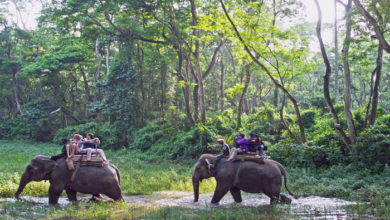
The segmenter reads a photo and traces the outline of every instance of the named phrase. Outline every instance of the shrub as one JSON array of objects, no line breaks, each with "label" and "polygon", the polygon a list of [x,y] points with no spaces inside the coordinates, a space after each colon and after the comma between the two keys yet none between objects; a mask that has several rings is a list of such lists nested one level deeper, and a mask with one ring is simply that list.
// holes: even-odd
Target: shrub
[{"label": "shrub", "polygon": [[313,110],[304,110],[306,111],[302,111],[301,116],[304,126],[307,129],[311,128],[315,125],[315,121],[318,114],[317,111]]},{"label": "shrub", "polygon": [[27,137],[36,141],[48,142],[52,139],[58,127],[60,127],[60,122],[55,115],[49,113],[57,108],[46,100],[39,100],[29,104],[24,105],[24,114],[20,115],[10,118],[0,118],[0,133],[3,135],[0,138],[13,139],[25,138]]},{"label": "shrub", "polygon": [[357,152],[357,159],[358,163],[362,166],[371,166],[375,170],[379,171],[384,168],[384,165],[390,163],[390,136],[388,128],[386,125],[378,125],[378,124],[368,128],[363,132],[362,132],[354,146]]}]

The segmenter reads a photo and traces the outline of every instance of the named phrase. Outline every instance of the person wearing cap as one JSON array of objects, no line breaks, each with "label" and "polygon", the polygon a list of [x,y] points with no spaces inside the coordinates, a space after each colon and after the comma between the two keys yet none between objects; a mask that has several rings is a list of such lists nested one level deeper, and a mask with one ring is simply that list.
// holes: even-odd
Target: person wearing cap
[{"label": "person wearing cap", "polygon": [[[218,139],[217,141],[221,146],[222,152],[223,153],[218,155],[217,154],[216,159],[214,163],[216,163],[224,157],[226,156],[226,157],[230,155],[230,148],[228,144],[223,141],[225,140],[221,139]],[[213,167],[213,164],[212,164],[207,161],[208,163],[208,165],[209,169]]]},{"label": "person wearing cap", "polygon": [[217,142],[221,145],[222,153],[222,154],[217,156],[217,157],[221,156],[221,157],[225,156],[229,156],[230,154],[230,149],[229,145],[225,143],[223,139],[218,139]]},{"label": "person wearing cap", "polygon": [[246,139],[244,134],[240,132],[238,133],[238,137],[235,141],[236,145],[240,148],[235,148],[231,150],[231,153],[229,158],[228,161],[232,161],[235,156],[239,153],[241,152],[246,153],[244,152],[249,152],[248,144],[248,140]]}]

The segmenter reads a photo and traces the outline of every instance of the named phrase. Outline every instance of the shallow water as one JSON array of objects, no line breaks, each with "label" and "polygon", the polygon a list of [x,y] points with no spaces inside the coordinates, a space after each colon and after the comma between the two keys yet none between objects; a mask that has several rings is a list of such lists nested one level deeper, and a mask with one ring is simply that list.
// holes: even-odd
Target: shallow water
[{"label": "shallow water", "polygon": [[[210,203],[212,197],[212,193],[206,194],[201,194],[197,203],[193,203],[193,193],[189,192],[173,191],[164,191],[162,192],[156,192],[150,195],[125,196],[125,200],[130,204],[149,207],[181,207],[197,209],[211,209],[220,208],[222,209],[236,207],[255,207],[267,209],[270,207],[268,197],[264,195],[243,193],[242,195],[243,203],[235,203],[231,195],[226,195],[220,202],[218,206],[212,205]],[[345,210],[345,205],[356,205],[356,202],[353,202],[340,199],[314,196],[304,197],[292,200],[292,203],[288,205],[277,205],[276,208],[281,209],[289,213],[293,216],[297,216],[301,219],[350,219],[357,218]],[[40,213],[44,208],[48,206],[48,197],[40,197],[22,196],[22,200],[33,206],[31,209],[35,217],[41,217],[45,216],[45,213]],[[59,204],[61,207],[65,207],[69,205],[69,201],[64,197],[59,198]],[[17,199],[11,198],[6,198],[4,199],[0,199],[0,205],[6,203],[15,203]],[[91,197],[82,196],[80,200],[87,200]],[[0,206],[0,212],[6,211]]]},{"label": "shallow water", "polygon": [[[231,195],[224,196],[218,206],[212,205],[210,203],[213,194],[201,194],[199,197],[199,202],[195,203],[193,201],[193,193],[170,191],[165,191],[163,192],[157,192],[149,196],[128,196],[124,198],[128,203],[132,203],[142,205],[150,205],[150,204],[164,207],[165,206],[175,206],[199,209],[220,208],[243,207],[251,207],[266,208],[270,206],[270,200],[266,195],[242,193],[242,197],[243,201],[240,203],[235,203]],[[284,209],[295,216],[300,216],[300,219],[350,219],[354,217],[345,210],[345,205],[355,205],[358,203],[335,198],[328,198],[316,196],[311,196],[309,197],[304,197],[296,199],[292,199],[292,203],[288,205],[278,205],[279,207]]]}]

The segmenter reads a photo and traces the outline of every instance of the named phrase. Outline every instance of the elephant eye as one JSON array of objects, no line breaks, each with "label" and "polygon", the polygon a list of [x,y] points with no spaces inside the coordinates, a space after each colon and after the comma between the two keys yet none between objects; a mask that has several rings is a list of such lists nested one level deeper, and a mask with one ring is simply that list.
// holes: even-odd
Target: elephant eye
[{"label": "elephant eye", "polygon": [[32,166],[30,165],[28,165],[26,170],[27,170],[28,173],[31,173],[32,171]]}]

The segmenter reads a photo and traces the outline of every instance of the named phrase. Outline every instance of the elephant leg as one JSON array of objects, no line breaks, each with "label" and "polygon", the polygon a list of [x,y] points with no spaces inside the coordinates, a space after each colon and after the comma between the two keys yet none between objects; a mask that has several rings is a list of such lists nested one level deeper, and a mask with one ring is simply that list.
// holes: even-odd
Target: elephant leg
[{"label": "elephant leg", "polygon": [[104,194],[116,201],[120,201],[123,200],[121,189],[119,185],[120,184],[116,184],[112,187],[110,187],[108,191],[103,192],[103,194]]},{"label": "elephant leg", "polygon": [[93,194],[92,198],[102,198],[102,197],[98,192],[97,194]]},{"label": "elephant leg", "polygon": [[275,195],[271,193],[265,193],[270,199],[270,205],[277,204],[279,201],[279,195]]},{"label": "elephant leg", "polygon": [[232,187],[230,190],[230,192],[233,197],[235,201],[235,202],[240,203],[242,202],[241,192],[240,191],[237,187]]},{"label": "elephant leg", "polygon": [[62,192],[62,190],[56,190],[54,186],[51,184],[49,188],[49,203],[50,205],[54,205],[58,203],[58,200]]},{"label": "elephant leg", "polygon": [[225,186],[226,184],[224,185],[223,183],[217,182],[216,191],[215,189],[213,197],[211,201],[212,204],[216,204],[219,203],[219,202],[222,198],[229,190],[230,186]]},{"label": "elephant leg", "polygon": [[287,196],[286,195],[281,193],[280,196],[280,202],[287,204],[291,204],[292,200]]},{"label": "elephant leg", "polygon": [[77,192],[70,189],[67,189],[66,191],[69,201],[73,202],[74,200],[74,202],[78,200],[77,196]]}]

